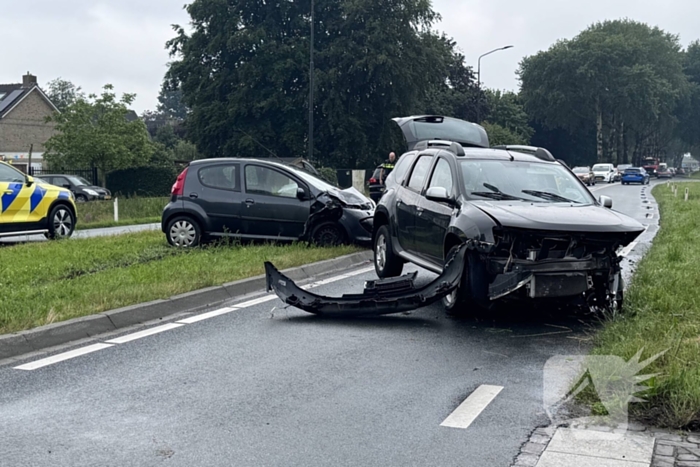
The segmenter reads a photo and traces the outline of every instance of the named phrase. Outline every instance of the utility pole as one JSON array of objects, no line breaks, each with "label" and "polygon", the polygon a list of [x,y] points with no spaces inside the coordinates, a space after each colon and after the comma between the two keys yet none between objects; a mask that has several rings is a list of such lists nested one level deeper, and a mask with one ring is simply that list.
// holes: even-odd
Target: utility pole
[{"label": "utility pole", "polygon": [[310,56],[309,79],[309,114],[308,118],[309,122],[308,143],[308,157],[309,161],[313,161],[314,139],[314,79],[315,75],[314,62],[314,21],[315,15],[314,0],[311,0],[310,43]]}]

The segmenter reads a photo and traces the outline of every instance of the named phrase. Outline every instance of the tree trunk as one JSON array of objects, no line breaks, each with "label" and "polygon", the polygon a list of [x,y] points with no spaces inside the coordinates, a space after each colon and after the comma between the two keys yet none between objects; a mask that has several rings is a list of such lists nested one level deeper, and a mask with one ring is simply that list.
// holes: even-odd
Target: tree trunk
[{"label": "tree trunk", "polygon": [[597,162],[600,163],[604,162],[603,141],[603,119],[602,108],[601,104],[600,97],[598,97],[596,102],[597,124],[596,145],[597,143]]},{"label": "tree trunk", "polygon": [[627,140],[627,135],[625,129],[624,120],[620,125],[620,139],[622,159],[624,164],[629,164],[629,158]]},{"label": "tree trunk", "polygon": [[616,116],[613,112],[610,128],[609,141],[608,139],[609,160],[617,166],[619,162],[618,157],[617,130]]}]

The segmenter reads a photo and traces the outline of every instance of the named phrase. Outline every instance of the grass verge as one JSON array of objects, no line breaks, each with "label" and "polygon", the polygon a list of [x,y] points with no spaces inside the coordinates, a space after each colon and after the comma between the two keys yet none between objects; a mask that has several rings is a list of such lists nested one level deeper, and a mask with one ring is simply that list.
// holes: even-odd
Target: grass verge
[{"label": "grass verge", "polygon": [[142,223],[158,222],[165,206],[169,201],[170,197],[165,197],[143,198],[136,197],[132,198],[119,198],[118,205],[119,222],[114,222],[114,201],[94,201],[77,204],[78,214],[77,228],[80,229],[106,227],[120,225],[128,225]]},{"label": "grass verge", "polygon": [[[632,413],[640,418],[654,423],[678,428],[696,425],[700,420],[700,266],[700,185],[693,183],[678,183],[678,198],[674,196],[665,184],[654,187],[653,194],[660,205],[661,227],[651,249],[639,265],[625,299],[625,314],[606,324],[596,337],[595,355],[616,355],[628,360],[643,348],[643,359],[661,352],[666,352],[642,373],[659,373],[646,383],[650,390],[642,395],[647,402],[632,406]],[[689,202],[683,201],[686,186],[690,191]]]},{"label": "grass verge", "polygon": [[279,245],[212,245],[187,251],[172,248],[166,242],[161,232],[141,232],[119,236],[24,244],[0,247],[0,271],[2,279],[2,299],[0,303],[0,333],[13,332],[68,319],[162,298],[257,275],[263,274],[263,261],[270,261],[282,269],[327,259],[358,251],[355,247],[347,246],[328,248],[311,247],[305,244]]}]

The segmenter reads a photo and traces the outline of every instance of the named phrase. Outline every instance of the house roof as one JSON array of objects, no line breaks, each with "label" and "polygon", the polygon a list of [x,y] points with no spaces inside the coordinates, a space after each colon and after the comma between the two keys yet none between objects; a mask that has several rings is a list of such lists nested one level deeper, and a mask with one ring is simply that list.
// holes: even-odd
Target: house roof
[{"label": "house roof", "polygon": [[58,110],[45,93],[36,85],[29,87],[25,87],[20,83],[12,84],[0,84],[0,119],[4,118],[8,113],[12,110],[26,97],[33,92],[39,92],[46,102],[56,111]]}]

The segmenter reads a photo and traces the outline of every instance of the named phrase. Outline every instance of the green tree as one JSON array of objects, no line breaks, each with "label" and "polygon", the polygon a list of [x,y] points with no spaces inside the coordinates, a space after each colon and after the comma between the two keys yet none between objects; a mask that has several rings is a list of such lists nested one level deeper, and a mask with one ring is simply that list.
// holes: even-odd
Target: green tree
[{"label": "green tree", "polygon": [[489,111],[487,119],[488,123],[499,126],[515,136],[523,144],[529,144],[534,132],[533,128],[529,124],[529,118],[517,94],[512,92],[490,91],[485,92],[489,103]]},{"label": "green tree", "polygon": [[486,131],[489,137],[490,146],[505,145],[529,145],[530,140],[515,132],[498,124],[494,124],[487,122],[483,122],[482,125]]},{"label": "green tree", "polygon": [[598,160],[626,161],[631,151],[639,160],[645,150],[661,154],[672,133],[675,107],[687,96],[687,81],[682,68],[682,56],[678,37],[644,24],[628,20],[618,20],[594,24],[573,39],[558,42],[548,50],[523,59],[518,73],[522,82],[521,95],[528,114],[549,128],[563,128],[570,132],[586,131],[593,126],[596,136],[595,152]]},{"label": "green tree", "polygon": [[[307,127],[309,79],[308,67],[310,4],[309,0],[264,2],[245,0],[232,4],[219,0],[194,0],[187,8],[192,24],[191,34],[176,26],[177,36],[166,44],[174,58],[166,77],[172,89],[182,89],[182,100],[190,110],[187,116],[188,136],[206,156],[247,156],[273,153],[280,157],[306,155],[308,139]],[[443,55],[436,56],[435,37],[429,29],[437,17],[429,0],[316,0],[315,82],[315,161],[322,165],[337,167],[367,166],[375,163],[401,142],[390,118],[409,114],[423,101],[432,83],[445,78],[426,71],[440,64]]]},{"label": "green tree", "polygon": [[72,82],[63,79],[59,77],[47,83],[47,87],[46,94],[52,102],[61,112],[77,101],[85,98],[85,94],[82,91],[81,87],[76,86]]},{"label": "green tree", "polygon": [[691,151],[695,155],[700,154],[700,41],[695,41],[690,44],[685,53],[684,62],[684,71],[690,83],[689,99],[680,105],[677,112],[677,117],[679,121],[678,138],[687,145],[684,149]]},{"label": "green tree", "polygon": [[113,170],[142,165],[146,165],[154,153],[154,149],[143,121],[139,119],[130,121],[127,118],[130,113],[129,107],[135,98],[135,94],[124,94],[119,100],[113,91],[113,86],[107,84],[100,96],[90,94],[87,99],[80,99],[71,104],[62,112],[47,119],[54,122],[57,133],[46,142],[47,153],[46,158],[50,163],[65,166],[92,168],[99,169],[101,183],[105,182],[106,174]]}]

